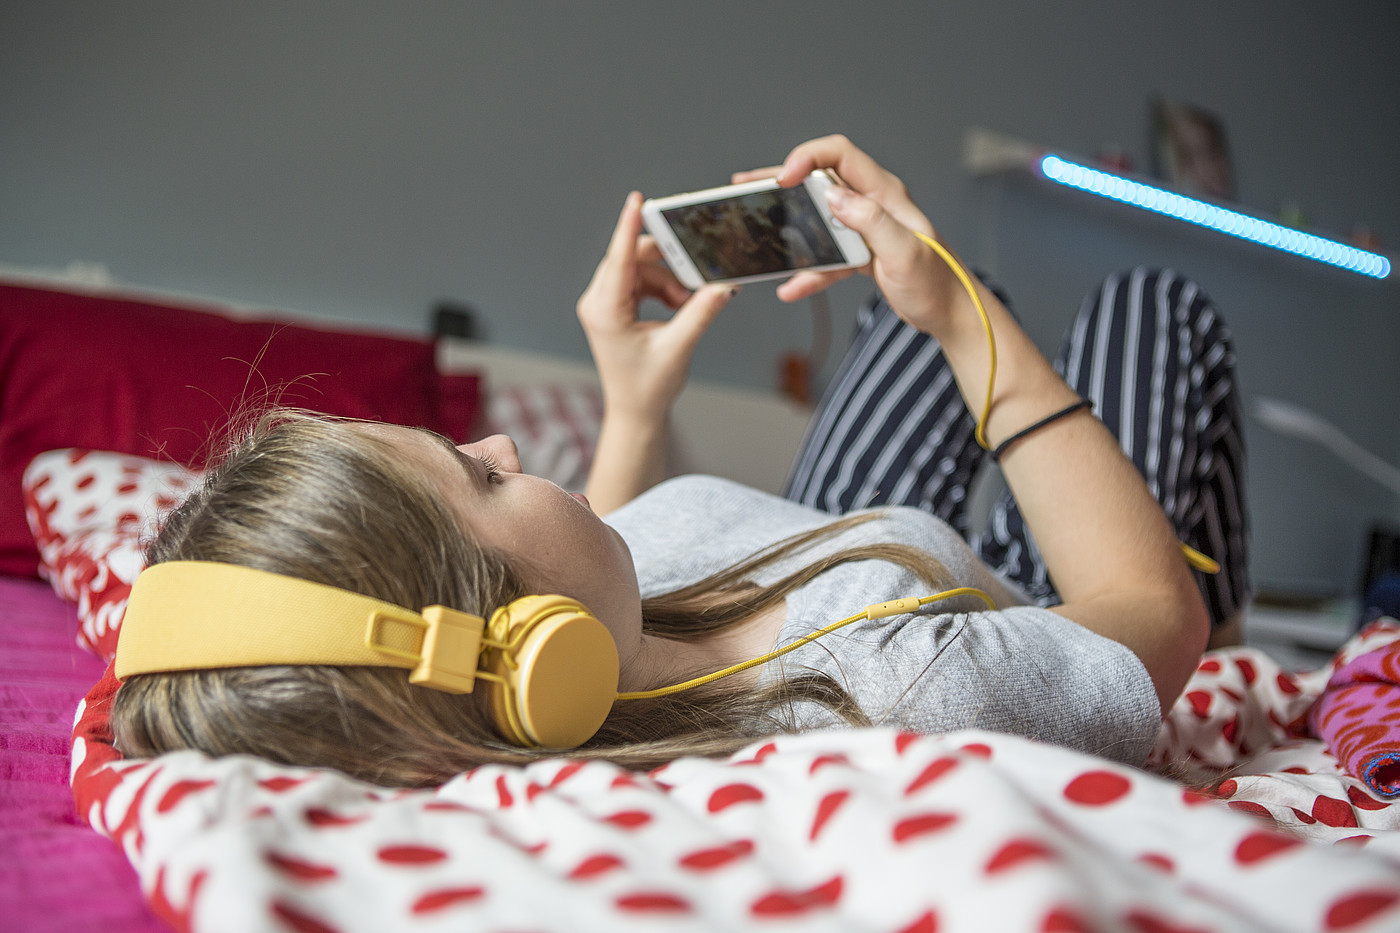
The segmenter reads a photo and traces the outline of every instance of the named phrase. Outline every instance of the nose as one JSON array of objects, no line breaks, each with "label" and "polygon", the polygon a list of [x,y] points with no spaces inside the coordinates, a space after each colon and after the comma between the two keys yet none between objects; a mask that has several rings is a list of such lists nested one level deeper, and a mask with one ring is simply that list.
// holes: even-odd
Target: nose
[{"label": "nose", "polygon": [[506,472],[515,473],[523,472],[518,456],[518,447],[509,436],[502,434],[488,436],[472,444],[459,445],[458,449],[470,456],[479,456],[484,453],[489,455],[500,469]]}]

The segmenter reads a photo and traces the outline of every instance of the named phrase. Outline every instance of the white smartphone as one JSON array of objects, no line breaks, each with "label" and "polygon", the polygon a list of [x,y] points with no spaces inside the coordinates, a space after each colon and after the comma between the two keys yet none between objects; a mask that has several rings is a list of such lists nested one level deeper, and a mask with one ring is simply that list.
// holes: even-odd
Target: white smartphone
[{"label": "white smartphone", "polygon": [[769,179],[645,201],[642,210],[644,223],[680,282],[693,290],[707,283],[742,283],[785,277],[804,270],[821,271],[863,266],[870,261],[870,253],[863,239],[832,216],[825,195],[830,187],[840,183],[830,172],[820,171],[810,174],[801,185],[784,189]]}]

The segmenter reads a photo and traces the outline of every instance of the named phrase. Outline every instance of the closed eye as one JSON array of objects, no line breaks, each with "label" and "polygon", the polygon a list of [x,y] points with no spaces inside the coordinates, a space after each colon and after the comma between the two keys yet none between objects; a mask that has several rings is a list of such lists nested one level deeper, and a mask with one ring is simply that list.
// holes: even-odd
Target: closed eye
[{"label": "closed eye", "polygon": [[443,446],[459,463],[470,479],[474,479],[479,475],[472,466],[473,462],[479,464],[485,474],[486,482],[500,484],[502,475],[498,462],[490,454],[483,454],[479,456],[469,456],[460,450],[452,440],[438,433],[425,428],[417,428],[422,432]]},{"label": "closed eye", "polygon": [[484,454],[477,458],[486,472],[487,483],[501,483],[501,473],[498,463],[493,457],[488,454]]}]

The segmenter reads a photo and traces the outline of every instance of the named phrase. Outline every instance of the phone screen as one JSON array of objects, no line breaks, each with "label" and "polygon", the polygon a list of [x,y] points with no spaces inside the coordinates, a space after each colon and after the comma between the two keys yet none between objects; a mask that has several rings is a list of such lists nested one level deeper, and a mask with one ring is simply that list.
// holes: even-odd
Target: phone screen
[{"label": "phone screen", "polygon": [[805,186],[764,191],[663,210],[662,214],[703,279],[712,281],[775,273],[846,262],[841,250],[826,227]]}]

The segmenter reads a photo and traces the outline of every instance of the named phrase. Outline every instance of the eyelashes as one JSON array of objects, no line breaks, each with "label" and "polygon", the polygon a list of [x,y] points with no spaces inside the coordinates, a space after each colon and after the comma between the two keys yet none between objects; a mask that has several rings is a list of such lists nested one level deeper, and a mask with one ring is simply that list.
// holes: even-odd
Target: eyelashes
[{"label": "eyelashes", "polygon": [[487,483],[499,483],[501,474],[497,460],[488,454],[477,457],[486,472]]}]

